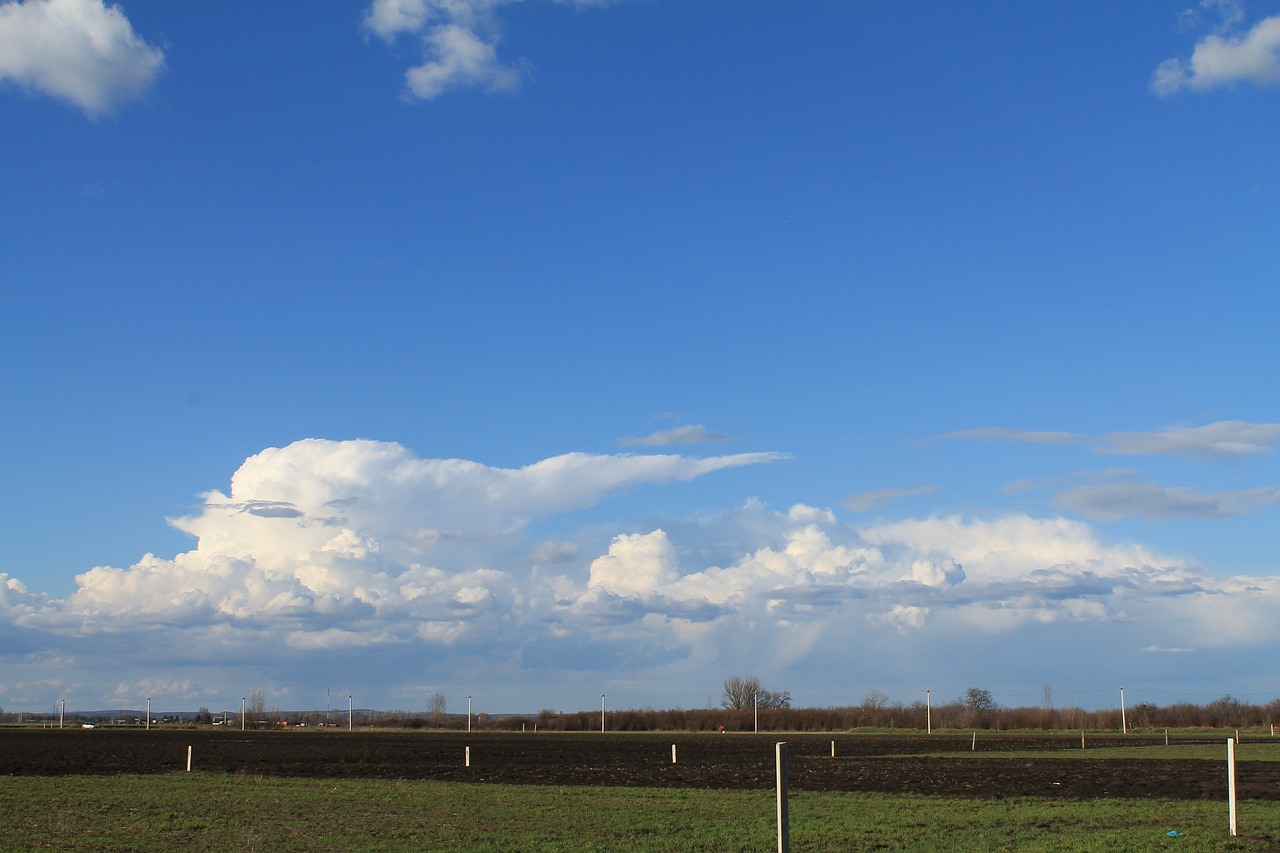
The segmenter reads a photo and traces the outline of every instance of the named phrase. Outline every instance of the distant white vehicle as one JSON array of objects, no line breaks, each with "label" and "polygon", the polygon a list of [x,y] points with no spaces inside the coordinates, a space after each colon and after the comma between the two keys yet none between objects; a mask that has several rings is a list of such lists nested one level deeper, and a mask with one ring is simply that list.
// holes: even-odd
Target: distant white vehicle
[{"label": "distant white vehicle", "polygon": [[84,729],[95,729],[97,725],[90,723],[83,723],[81,727]]}]

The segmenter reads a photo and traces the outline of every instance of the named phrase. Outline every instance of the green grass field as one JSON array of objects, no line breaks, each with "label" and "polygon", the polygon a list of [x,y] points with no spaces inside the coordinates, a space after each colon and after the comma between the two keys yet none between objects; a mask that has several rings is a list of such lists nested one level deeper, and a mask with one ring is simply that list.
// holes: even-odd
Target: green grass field
[{"label": "green grass field", "polygon": [[[425,781],[325,780],[194,773],[190,774],[0,778],[0,848],[7,850],[53,849],[64,851],[163,850],[217,851],[362,850],[569,851],[757,851],[774,849],[776,829],[773,792],[481,785]],[[1267,839],[1280,839],[1280,802],[1244,801],[1240,807],[1240,838],[1229,838],[1225,803],[1109,799],[1084,802],[1026,798],[991,800],[849,793],[793,792],[790,803],[792,851],[1136,851],[1140,850],[1257,851],[1280,849]]]}]

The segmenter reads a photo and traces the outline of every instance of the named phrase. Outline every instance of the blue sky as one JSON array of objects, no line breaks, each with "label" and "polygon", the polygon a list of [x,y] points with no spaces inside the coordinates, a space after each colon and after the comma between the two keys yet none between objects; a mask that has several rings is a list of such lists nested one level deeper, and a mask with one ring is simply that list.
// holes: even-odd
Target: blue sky
[{"label": "blue sky", "polygon": [[0,218],[5,512],[0,517],[0,707],[104,707],[164,696],[175,708],[225,704],[257,688],[280,708],[316,707],[329,688],[379,707],[422,708],[433,691],[493,711],[590,708],[601,691],[630,706],[703,706],[730,674],[750,674],[810,705],[855,703],[874,689],[907,702],[986,686],[1005,704],[1039,704],[1046,681],[1062,702],[1108,706],[1119,684],[1150,701],[1278,697],[1275,522],[1279,500],[1275,227],[1280,218],[1280,3],[1162,2],[1118,4],[401,0],[341,3],[0,2]]}]

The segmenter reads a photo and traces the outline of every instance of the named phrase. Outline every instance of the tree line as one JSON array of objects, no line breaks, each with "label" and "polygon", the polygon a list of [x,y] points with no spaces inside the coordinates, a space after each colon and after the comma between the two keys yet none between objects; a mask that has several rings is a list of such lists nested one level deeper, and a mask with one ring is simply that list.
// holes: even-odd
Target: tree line
[{"label": "tree line", "polygon": [[[1280,720],[1280,698],[1263,704],[1246,702],[1227,695],[1203,704],[1179,702],[1161,706],[1145,701],[1126,708],[1088,710],[1075,706],[1053,707],[1051,689],[1046,683],[1041,705],[1002,707],[987,688],[970,687],[958,698],[932,704],[920,699],[903,704],[874,689],[859,704],[817,708],[795,708],[789,691],[768,690],[757,677],[733,676],[725,680],[718,707],[709,699],[707,707],[687,709],[613,709],[606,712],[605,727],[611,731],[745,732],[754,730],[831,732],[863,729],[1108,731],[1174,728],[1266,729]],[[599,708],[565,712],[545,708],[536,715],[474,715],[469,723],[473,729],[516,731],[600,731],[602,714]],[[466,715],[444,713],[444,697],[436,693],[427,714],[386,713],[376,724],[417,728],[466,729]]]}]

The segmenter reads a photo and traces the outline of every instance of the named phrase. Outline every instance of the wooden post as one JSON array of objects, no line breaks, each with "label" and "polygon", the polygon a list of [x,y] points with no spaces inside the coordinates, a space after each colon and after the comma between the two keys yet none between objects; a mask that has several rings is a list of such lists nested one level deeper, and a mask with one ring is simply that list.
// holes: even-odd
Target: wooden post
[{"label": "wooden post", "polygon": [[836,757],[836,743],[833,739],[831,742],[831,757],[834,758]]},{"label": "wooden post", "polygon": [[190,773],[192,769],[193,751],[193,746],[189,745],[188,748],[187,759],[186,772]]},{"label": "wooden post", "polygon": [[1084,749],[1086,748],[1085,732],[1082,729],[1081,734],[1081,748]]},{"label": "wooden post", "polygon": [[677,748],[676,744],[672,744],[671,753],[671,761],[673,765],[677,763]]},{"label": "wooden post", "polygon": [[778,853],[789,853],[790,849],[789,838],[789,824],[787,782],[787,742],[778,742],[776,746],[777,822],[777,847]]},{"label": "wooden post", "polygon": [[976,729],[973,734],[972,742],[971,751],[976,751]]},{"label": "wooden post", "polygon": [[1169,746],[1169,730],[1167,727],[1165,730],[1165,743],[1166,747]]},{"label": "wooden post", "polygon": [[1235,838],[1238,834],[1237,819],[1236,786],[1235,761],[1235,741],[1228,737],[1227,742],[1228,797],[1229,801],[1229,827],[1230,835]]},{"label": "wooden post", "polygon": [[469,746],[466,746],[464,756],[464,766],[468,768],[471,766],[471,751]]}]

